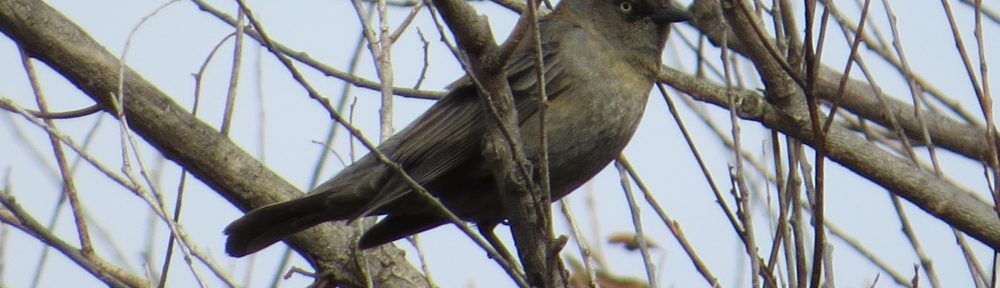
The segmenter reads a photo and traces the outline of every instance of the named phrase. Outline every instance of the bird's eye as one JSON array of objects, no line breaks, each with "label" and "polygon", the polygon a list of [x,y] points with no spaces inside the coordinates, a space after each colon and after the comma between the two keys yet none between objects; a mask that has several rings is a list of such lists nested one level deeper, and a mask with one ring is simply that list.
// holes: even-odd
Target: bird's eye
[{"label": "bird's eye", "polygon": [[624,1],[620,3],[619,7],[620,11],[627,13],[631,12],[633,8],[632,4],[629,2],[624,2]]}]

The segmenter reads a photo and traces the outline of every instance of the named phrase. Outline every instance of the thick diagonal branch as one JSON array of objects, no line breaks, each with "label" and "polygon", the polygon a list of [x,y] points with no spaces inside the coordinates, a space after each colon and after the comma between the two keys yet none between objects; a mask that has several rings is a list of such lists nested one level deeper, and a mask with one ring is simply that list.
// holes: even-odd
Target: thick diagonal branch
[{"label": "thick diagonal branch", "polygon": [[[290,199],[302,195],[300,191],[264,166],[212,127],[200,121],[135,72],[126,68],[124,92],[124,112],[132,128],[167,157],[185,168],[232,203],[244,210]],[[35,58],[41,60],[60,73],[108,111],[112,111],[112,96],[118,94],[118,76],[122,63],[80,28],[58,12],[40,1],[16,0],[0,0],[0,31],[24,47]],[[354,234],[353,228],[343,225],[326,224],[306,231],[289,239],[288,243],[331,281],[350,286],[363,286],[365,282],[355,268],[349,236]],[[377,285],[384,287],[410,287],[427,285],[418,271],[408,264],[398,249],[385,247],[365,253]]]},{"label": "thick diagonal branch", "polygon": [[[838,94],[841,79],[846,76],[836,69],[822,65],[818,70],[813,93],[818,97],[836,104],[864,118],[886,127],[892,127],[890,118],[895,118],[906,135],[913,139],[922,139],[922,129],[911,104],[901,101],[882,92],[885,106],[879,104],[879,97],[874,91],[881,91],[881,87],[873,87],[873,84],[848,78],[842,93]],[[931,139],[936,146],[978,161],[985,161],[990,149],[988,144],[986,130],[973,124],[964,123],[953,118],[933,113],[923,113],[924,121]],[[695,2],[694,10],[697,20],[690,23],[717,45],[724,42],[729,49],[743,55],[749,55],[748,48],[725,23],[712,5],[717,5],[719,0],[700,0]],[[769,56],[759,52],[758,58],[766,60]],[[765,41],[775,42],[771,37]],[[802,45],[799,43],[788,43],[794,45]],[[774,71],[783,72],[775,67]]]},{"label": "thick diagonal branch", "polygon": [[[895,194],[908,200],[930,214],[995,249],[1000,249],[1000,220],[991,205],[974,196],[972,192],[966,190],[914,165],[908,160],[895,155],[866,140],[858,134],[834,124],[826,135],[826,156]],[[741,118],[757,122],[800,140],[809,145],[815,145],[814,138],[806,111],[794,112],[780,110],[768,103],[757,93],[746,90],[733,91],[738,100],[738,107],[729,107],[725,87],[689,76],[667,67],[662,67],[659,80],[702,101],[708,102],[726,109],[735,109]]]}]

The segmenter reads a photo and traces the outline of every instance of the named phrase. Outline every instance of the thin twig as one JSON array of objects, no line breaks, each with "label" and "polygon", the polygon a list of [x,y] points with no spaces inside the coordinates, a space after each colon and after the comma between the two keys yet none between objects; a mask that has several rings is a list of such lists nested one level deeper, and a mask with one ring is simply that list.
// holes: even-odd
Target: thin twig
[{"label": "thin twig", "polygon": [[[38,118],[53,119],[68,119],[77,118],[94,114],[101,111],[102,107],[98,104],[94,104],[83,108],[73,110],[58,112],[47,112],[26,110],[31,114]],[[13,112],[12,108],[9,107],[2,104],[0,104],[0,109],[1,109]]]},{"label": "thin twig", "polygon": [[[67,199],[70,205],[74,221],[78,239],[81,247],[80,253],[87,256],[94,254],[94,251],[88,227],[88,223],[84,216],[84,212],[75,183],[72,170],[69,166],[66,157],[65,151],[54,136],[49,135],[49,141],[53,151],[62,181],[62,195],[59,199]],[[33,65],[25,50],[19,46],[19,52],[23,68],[27,75],[38,105],[40,111],[44,114],[48,114],[48,105],[46,100],[40,83]],[[32,281],[33,287],[37,287],[41,277],[48,249],[44,253]],[[45,123],[54,128],[56,123],[51,119],[44,119]],[[54,226],[55,217],[52,223],[50,227]]]},{"label": "thin twig", "polygon": [[[373,81],[345,72],[339,70],[320,62],[303,52],[294,50],[277,42],[273,42],[269,38],[266,42],[256,29],[247,29],[246,34],[260,43],[269,42],[268,48],[274,53],[280,54],[319,71],[325,75],[340,79],[359,87],[375,90],[381,90],[382,85],[378,82]],[[445,92],[417,90],[401,87],[393,87],[392,91],[397,95],[407,97],[422,99],[439,99],[445,95]],[[192,0],[200,9],[212,15],[226,23],[235,27],[236,23],[236,19],[207,4],[204,0]]]},{"label": "thin twig", "polygon": [[624,167],[624,157],[620,155],[614,163],[620,175],[620,181],[629,207],[636,238],[635,240],[638,244],[644,265],[648,283],[652,287],[658,287],[655,274],[656,269],[654,264],[651,259],[647,242],[641,220],[640,210],[633,194],[631,184],[628,177],[628,173]]},{"label": "thin twig", "polygon": [[577,244],[579,254],[583,263],[585,274],[586,272],[588,283],[588,287],[597,288],[598,286],[596,271],[593,267],[592,263],[593,259],[590,247],[587,240],[583,235],[579,227],[576,222],[568,201],[564,199],[560,199],[559,204],[562,213],[572,233],[571,234],[574,240]]},{"label": "thin twig", "polygon": [[[691,244],[687,239],[681,228],[679,223],[671,219],[655,198],[652,193],[642,180],[637,173],[624,156],[620,156],[619,159],[622,166],[644,195],[646,201],[653,209],[671,233],[681,246],[696,269],[711,287],[721,287],[721,285],[716,277],[712,274],[707,265],[698,255]],[[646,243],[645,239],[639,239],[641,243]]]},{"label": "thin twig", "polygon": [[[94,254],[85,255],[77,248],[65,242],[47,230],[25,210],[7,190],[0,192],[0,206],[7,208],[0,211],[0,221],[19,229],[44,244],[52,247],[64,255],[99,280],[112,287],[146,287],[146,282],[137,276],[124,271]],[[29,116],[28,112],[22,110],[18,112]],[[5,211],[10,213],[2,213]]]},{"label": "thin twig", "polygon": [[427,200],[434,209],[442,213],[448,221],[456,226],[489,254],[493,260],[499,263],[513,280],[523,286],[527,286],[523,279],[523,276],[518,274],[511,264],[506,262],[492,247],[479,237],[456,216],[451,212],[437,199],[406,173],[400,165],[393,161],[364,136],[362,132],[347,121],[330,104],[328,99],[324,97],[307,82],[302,75],[292,64],[289,58],[275,50],[273,44],[261,28],[257,20],[245,5],[240,0],[241,9],[248,10],[246,14],[251,25],[259,34],[262,41],[291,74],[294,80],[300,84],[308,93],[309,97],[319,103],[329,114],[333,119],[342,125],[368,149],[373,157],[401,177],[405,184],[421,197]]}]

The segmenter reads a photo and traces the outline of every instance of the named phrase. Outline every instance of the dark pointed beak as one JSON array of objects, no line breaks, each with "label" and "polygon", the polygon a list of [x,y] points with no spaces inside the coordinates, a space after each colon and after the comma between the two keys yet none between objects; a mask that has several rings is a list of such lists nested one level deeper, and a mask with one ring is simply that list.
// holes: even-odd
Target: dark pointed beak
[{"label": "dark pointed beak", "polygon": [[656,8],[652,16],[652,19],[655,23],[663,25],[679,22],[684,22],[694,20],[694,15],[684,8],[679,7],[676,4],[670,3],[664,7]]}]

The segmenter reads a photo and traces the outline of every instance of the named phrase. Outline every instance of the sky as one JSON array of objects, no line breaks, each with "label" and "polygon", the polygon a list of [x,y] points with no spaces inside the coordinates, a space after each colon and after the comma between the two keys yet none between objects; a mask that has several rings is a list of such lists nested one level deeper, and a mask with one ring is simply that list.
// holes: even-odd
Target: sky
[{"label": "sky", "polygon": [[[129,40],[130,30],[166,1],[59,1],[48,1],[116,55],[127,49],[126,63],[184,107],[191,108],[195,86],[194,76],[214,46],[234,29],[186,1],[174,2],[147,20]],[[695,249],[726,287],[745,287],[748,268],[735,233],[727,223],[661,97],[653,93],[641,125],[625,153],[665,210],[679,223]],[[247,40],[231,138],[295,186],[308,190],[317,158],[326,148],[314,142],[324,141],[332,120],[291,78],[273,56]],[[96,236],[98,254],[143,276],[147,243],[154,241],[155,268],[160,266],[166,234],[163,223],[152,219],[145,204],[84,162],[75,177],[88,214],[110,237]],[[53,217],[60,190],[46,134],[18,116],[0,111],[0,184],[43,223],[56,222],[56,234],[76,244],[72,219],[65,209]],[[347,70],[359,31],[357,15],[348,1],[247,1],[274,40],[338,69]],[[917,260],[903,235],[886,190],[829,161],[826,218],[875,251],[897,271],[910,276]],[[901,39],[913,69],[972,111],[979,110],[938,1],[898,1],[890,2],[898,19]],[[236,259],[225,255],[222,228],[242,214],[219,195],[191,177],[186,186],[181,223],[197,245],[238,280],[248,279],[251,287],[267,287],[284,246],[276,244],[253,257]],[[567,199],[591,245],[603,253],[612,273],[645,279],[641,255],[604,242],[609,233],[632,231],[631,218],[617,173],[611,166]],[[419,235],[435,282],[444,287],[508,287],[513,285],[501,269],[454,227],[444,226]],[[396,86],[410,87],[418,80],[424,59],[418,28],[429,42],[429,68],[421,88],[438,91],[464,74],[424,10],[392,49]],[[968,287],[972,284],[949,227],[910,204],[903,203],[926,250],[933,260],[942,283],[949,287]],[[660,287],[704,287],[704,282],[650,207],[640,206],[646,232],[659,247],[652,253]],[[80,143],[98,122],[90,153],[117,172],[122,166],[117,121],[102,114],[57,122],[59,128]],[[29,287],[43,246],[19,231],[8,229],[4,236],[0,285]],[[217,128],[221,122],[234,44],[229,39],[209,63],[202,85],[199,118]],[[875,287],[895,287],[893,281],[835,237],[832,241],[837,285],[848,287],[868,286],[878,277]],[[721,188],[728,191],[728,167],[733,163],[732,155],[688,106],[681,104],[680,112]],[[31,108],[35,102],[13,41],[0,37],[0,96]],[[91,105],[90,99],[39,61],[34,63],[53,111],[71,110]],[[38,287],[103,286],[59,253],[50,253]],[[950,179],[983,196],[987,188],[980,164],[950,153],[942,153],[942,164]],[[369,137],[378,138],[378,92],[353,87],[346,103],[354,103],[354,123]],[[141,158],[159,173],[158,184],[169,208],[174,206],[179,167],[158,157],[154,147],[141,145]],[[697,38],[694,28],[679,24],[663,58],[665,64],[693,73],[694,57],[678,37]],[[889,94],[909,102],[909,93],[902,78],[873,56],[865,54],[880,87]],[[518,16],[492,3],[475,1],[470,4],[488,16],[496,37],[504,40]],[[744,148],[763,159],[770,159],[768,132],[755,122],[741,121]],[[424,111],[432,102],[397,97],[393,123],[398,131]],[[336,103],[345,83],[299,65],[310,83]],[[849,51],[839,30],[832,30],[822,61],[832,67],[843,67]],[[196,280],[177,255],[168,280],[171,287],[193,287]],[[967,46],[973,44],[973,15],[967,6],[952,2]],[[1000,49],[997,24],[986,24],[987,63],[996,68],[998,62],[988,53]],[[711,115],[710,120],[729,133],[729,112],[710,105],[696,104]],[[356,75],[377,80],[371,56],[363,52]],[[873,3],[874,24],[887,35],[889,30],[881,3]],[[342,133],[329,145],[349,159],[351,146]],[[393,8],[389,10],[391,27],[397,27],[409,8]],[[281,287],[301,287],[311,282],[304,276],[282,280]],[[981,262],[992,259],[986,247],[969,238]],[[323,180],[344,167],[333,159],[320,173]],[[838,6],[856,19],[859,11],[853,1],[837,1]],[[194,267],[214,287],[223,285],[198,263]],[[226,1],[211,1],[213,5],[233,14],[236,5]],[[562,216],[555,217],[557,233],[569,234]],[[402,240],[396,243],[416,262],[413,248]],[[759,224],[768,219],[766,209],[753,212]],[[579,259],[573,242],[563,252]],[[758,195],[774,195],[757,182]],[[297,255],[291,265],[309,268]],[[720,58],[717,49],[705,53],[712,60]],[[765,228],[758,228],[759,239],[767,241]],[[747,62],[740,63],[742,71],[752,71]],[[675,92],[670,95],[680,105],[681,97]],[[509,241],[507,229],[497,232]],[[588,195],[596,205],[588,207]],[[357,145],[358,157],[365,151]]]}]

